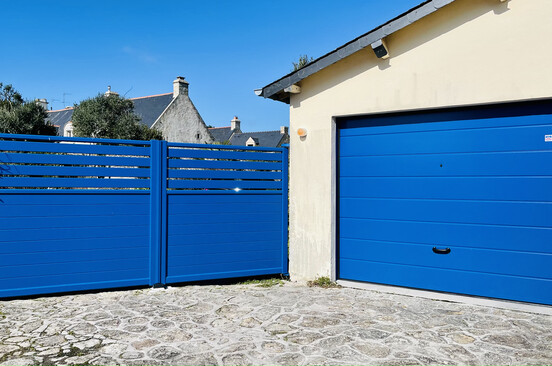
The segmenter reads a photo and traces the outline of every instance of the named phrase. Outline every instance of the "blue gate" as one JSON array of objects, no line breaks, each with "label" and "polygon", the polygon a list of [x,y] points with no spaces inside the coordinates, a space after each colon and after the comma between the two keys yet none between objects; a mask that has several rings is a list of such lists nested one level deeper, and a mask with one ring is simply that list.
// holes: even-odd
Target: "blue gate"
[{"label": "blue gate", "polygon": [[287,273],[287,150],[274,149],[168,143],[164,141],[136,141],[50,137],[19,135],[0,135],[0,297],[168,283],[269,274]]},{"label": "blue gate", "polygon": [[210,146],[168,143],[168,161],[167,186],[162,188],[166,192],[167,220],[167,245],[162,246],[167,249],[167,263],[161,266],[167,270],[161,273],[162,279],[167,283],[287,272],[287,150],[250,148],[228,149]]}]

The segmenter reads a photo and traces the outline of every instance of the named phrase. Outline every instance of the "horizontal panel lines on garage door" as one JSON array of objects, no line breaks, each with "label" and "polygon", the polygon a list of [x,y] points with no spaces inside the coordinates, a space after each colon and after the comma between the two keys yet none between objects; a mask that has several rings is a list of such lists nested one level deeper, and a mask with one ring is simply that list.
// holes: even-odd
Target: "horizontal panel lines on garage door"
[{"label": "horizontal panel lines on garage door", "polygon": [[548,278],[544,278],[528,276],[520,276],[509,274],[505,274],[495,273],[483,271],[473,271],[462,269],[457,269],[445,268],[441,266],[434,267],[415,264],[406,264],[373,260],[362,260],[358,259],[342,258],[341,260],[344,262],[356,262],[362,266],[377,264],[393,265],[402,266],[409,269],[414,267],[415,268],[424,269],[439,270],[455,272],[458,272],[459,275],[463,276],[468,273],[478,275],[485,274],[483,275],[501,276],[520,279],[521,278],[532,280],[538,280],[543,281],[552,282],[552,280]]},{"label": "horizontal panel lines on garage door", "polygon": [[414,133],[405,133],[378,135],[366,135],[351,137],[341,136],[346,131],[340,131],[340,157],[359,156],[411,154],[471,153],[490,152],[552,151],[552,143],[545,141],[545,136],[551,134],[552,125],[546,126],[533,126],[510,128],[494,128],[478,130],[432,131]]},{"label": "horizontal panel lines on garage door", "polygon": [[513,299],[538,303],[549,304],[552,300],[552,280],[494,274],[446,269],[373,262],[346,259],[342,261],[341,266],[340,279],[361,279],[365,281],[433,290],[508,299]]},{"label": "horizontal panel lines on garage door", "polygon": [[351,239],[362,239],[380,241],[403,242],[410,242],[420,244],[426,244],[430,243],[457,246],[477,247],[489,249],[497,249],[514,251],[518,250],[527,252],[552,253],[552,229],[535,227],[486,225],[482,224],[467,224],[392,220],[370,219],[360,219],[340,218],[340,238]]},{"label": "horizontal panel lines on garage door", "polygon": [[507,201],[552,202],[552,177],[431,177],[348,177],[339,179],[341,198],[360,198],[423,199],[464,200]]},{"label": "horizontal panel lines on garage door", "polygon": [[472,223],[537,227],[552,227],[552,204],[546,203],[469,201],[433,200],[391,199],[371,199],[359,198],[355,199],[344,198],[340,199],[340,217],[345,218],[365,218],[422,221],[460,223]]},{"label": "horizontal panel lines on garage door", "polygon": [[[342,239],[340,249],[341,258],[373,262],[390,263],[425,267],[442,268],[465,271],[509,275],[548,279],[552,279],[552,254],[532,253],[516,251],[510,251],[492,250],[480,248],[445,246],[451,250],[452,255],[437,255],[431,250],[436,244],[421,244],[348,239]],[[532,263],[529,267],[526,263]]]},{"label": "horizontal panel lines on garage door", "polygon": [[484,246],[480,246],[476,244],[471,244],[469,240],[456,246],[445,240],[439,240],[423,242],[407,241],[377,240],[369,239],[365,237],[361,238],[347,237],[342,236],[340,239],[344,244],[341,248],[341,257],[353,258],[354,251],[349,251],[350,255],[347,255],[347,251],[345,247],[351,248],[356,247],[368,246],[377,244],[382,245],[387,245],[391,247],[398,245],[411,245],[426,246],[431,249],[435,246],[460,249],[465,250],[485,250],[494,253],[504,252],[511,253],[522,253],[534,255],[539,255],[543,254],[549,256],[552,261],[552,247],[543,248],[544,251],[532,251],[524,250],[523,246],[518,246],[506,249],[502,248],[489,248]]},{"label": "horizontal panel lines on garage door", "polygon": [[520,116],[500,117],[496,115],[489,118],[482,118],[468,119],[461,117],[456,120],[441,120],[432,118],[427,115],[423,117],[410,117],[403,119],[388,115],[382,118],[370,116],[365,118],[340,121],[340,133],[342,137],[391,134],[427,132],[469,130],[467,131],[503,128],[512,128],[532,126],[547,126],[552,125],[552,119],[548,113],[543,115]]},{"label": "horizontal panel lines on garage door", "polygon": [[340,164],[341,177],[356,176],[379,176],[383,177],[394,176],[423,176],[427,177],[436,176],[552,176],[552,149],[551,151],[511,153],[438,154],[416,155],[359,156],[351,157],[341,157]]}]

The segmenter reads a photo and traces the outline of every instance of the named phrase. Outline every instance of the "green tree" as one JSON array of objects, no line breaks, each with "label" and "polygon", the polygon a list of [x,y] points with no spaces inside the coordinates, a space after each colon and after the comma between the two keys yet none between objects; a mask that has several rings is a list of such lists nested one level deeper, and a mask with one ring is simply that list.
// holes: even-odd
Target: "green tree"
[{"label": "green tree", "polygon": [[0,133],[19,134],[52,135],[57,135],[56,127],[46,122],[47,114],[46,110],[41,106],[33,102],[25,102],[22,96],[10,85],[4,85],[0,82]]},{"label": "green tree", "polygon": [[231,144],[230,140],[226,140],[224,141],[215,141],[211,143],[214,145],[231,145]]},{"label": "green tree", "polygon": [[296,71],[304,67],[314,60],[311,56],[309,60],[309,58],[306,54],[300,56],[298,62],[292,62],[293,66],[293,70],[291,71]]},{"label": "green tree", "polygon": [[75,107],[72,118],[75,136],[86,137],[141,140],[162,139],[162,135],[160,131],[150,128],[140,123],[140,117],[133,112],[133,102],[117,95],[111,95],[107,96],[100,94],[98,96],[83,101]]},{"label": "green tree", "polygon": [[20,93],[19,93],[9,84],[4,86],[0,81],[0,108],[6,110],[11,111],[25,103],[24,101]]}]

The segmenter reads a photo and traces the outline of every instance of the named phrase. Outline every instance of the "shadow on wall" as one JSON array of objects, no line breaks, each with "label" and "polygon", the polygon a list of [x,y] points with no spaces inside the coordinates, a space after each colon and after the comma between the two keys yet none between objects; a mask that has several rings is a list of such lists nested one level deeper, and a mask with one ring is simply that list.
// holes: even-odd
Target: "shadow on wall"
[{"label": "shadow on wall", "polygon": [[[382,72],[392,67],[394,58],[455,29],[489,12],[499,15],[509,10],[508,1],[502,2],[495,0],[457,0],[447,6],[415,23],[387,37],[386,43],[390,51],[390,58],[385,60],[378,59],[370,47],[365,48],[327,68],[320,71],[301,82],[303,89],[301,93],[292,98],[291,103],[292,108],[300,107],[302,101],[354,77],[377,66]],[[316,87],[308,88],[309,79],[320,81],[316,83]]]}]

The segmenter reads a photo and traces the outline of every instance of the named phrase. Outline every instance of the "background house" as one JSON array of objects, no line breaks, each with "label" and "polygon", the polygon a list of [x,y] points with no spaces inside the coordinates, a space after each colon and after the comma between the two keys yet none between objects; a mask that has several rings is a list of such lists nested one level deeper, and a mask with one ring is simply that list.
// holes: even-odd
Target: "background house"
[{"label": "background house", "polygon": [[[290,213],[290,275],[298,280],[330,275],[344,284],[365,287],[373,283],[548,304],[552,304],[552,204],[552,171],[549,157],[552,153],[552,52],[551,0],[514,1],[482,0],[430,0],[339,47],[297,71],[291,73],[256,91],[257,95],[290,104]],[[397,287],[381,287],[387,290],[397,291]]]},{"label": "background house", "polygon": [[241,122],[236,115],[234,116],[229,127],[224,127],[208,128],[216,142],[221,143],[226,143],[237,146],[249,146],[272,147],[278,147],[289,142],[289,134],[288,127],[282,125],[279,130],[255,132],[241,132]]},{"label": "background house", "polygon": [[229,142],[231,138],[234,133],[241,133],[241,122],[236,115],[232,120],[229,127],[214,127],[208,128],[215,141],[219,143],[224,143]]},{"label": "background house", "polygon": [[[178,77],[173,82],[173,92],[129,99],[134,102],[134,112],[141,117],[141,122],[149,127],[154,128],[162,132],[165,140],[172,142],[197,143],[211,143],[215,141],[198,111],[189,97],[189,83],[182,77]],[[48,111],[48,121],[58,127],[58,135],[69,137],[73,136],[73,128],[71,120],[74,108],[69,107],[61,110]],[[117,94],[109,87],[105,95]],[[47,103],[42,98],[42,104]]]}]

